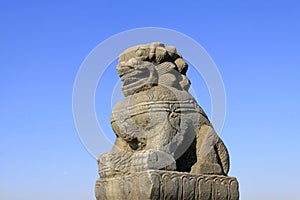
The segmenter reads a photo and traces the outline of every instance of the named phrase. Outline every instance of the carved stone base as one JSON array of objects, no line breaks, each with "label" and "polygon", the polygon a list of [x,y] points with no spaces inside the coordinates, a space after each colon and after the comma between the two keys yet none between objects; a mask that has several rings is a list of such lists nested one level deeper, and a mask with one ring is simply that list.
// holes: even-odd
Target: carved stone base
[{"label": "carved stone base", "polygon": [[196,175],[188,173],[175,172],[171,171],[153,170],[147,170],[149,171],[140,172],[132,174],[110,178],[99,178],[96,183],[95,192],[97,200],[137,200],[141,199],[146,200],[161,200],[168,199],[173,200],[177,199],[192,200],[239,200],[238,183],[236,179],[237,178],[217,175]]}]

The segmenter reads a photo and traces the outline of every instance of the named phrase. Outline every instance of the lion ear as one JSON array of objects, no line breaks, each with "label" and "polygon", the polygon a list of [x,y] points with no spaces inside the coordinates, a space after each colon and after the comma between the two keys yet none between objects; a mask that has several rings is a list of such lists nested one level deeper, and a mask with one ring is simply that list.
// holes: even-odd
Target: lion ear
[{"label": "lion ear", "polygon": [[188,80],[187,76],[183,75],[181,75],[181,79],[182,78],[180,82],[179,83],[182,89],[186,91],[188,91],[190,87],[191,83],[189,79]]}]

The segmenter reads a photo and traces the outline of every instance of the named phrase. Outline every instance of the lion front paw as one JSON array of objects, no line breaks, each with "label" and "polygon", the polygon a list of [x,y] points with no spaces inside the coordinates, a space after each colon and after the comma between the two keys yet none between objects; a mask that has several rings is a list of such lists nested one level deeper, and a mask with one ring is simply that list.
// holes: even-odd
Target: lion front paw
[{"label": "lion front paw", "polygon": [[138,172],[147,170],[151,169],[156,170],[176,170],[176,162],[172,155],[169,154],[162,151],[156,150],[148,150],[150,151],[135,153],[132,157],[132,162],[131,171],[134,172]]}]

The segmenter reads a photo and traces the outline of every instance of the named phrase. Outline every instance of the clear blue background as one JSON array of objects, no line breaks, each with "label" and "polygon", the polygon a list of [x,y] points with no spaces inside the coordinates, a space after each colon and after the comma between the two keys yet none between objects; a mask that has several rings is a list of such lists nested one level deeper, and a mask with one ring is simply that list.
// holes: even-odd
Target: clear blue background
[{"label": "clear blue background", "polygon": [[[230,175],[238,177],[240,184],[241,199],[300,199],[300,193],[298,185],[300,164],[299,152],[300,74],[300,22],[300,4],[295,1],[207,1],[92,1],[17,1],[11,1],[1,1],[0,12],[0,88],[1,92],[0,107],[0,200],[39,200],[65,199],[82,200],[94,199],[94,183],[98,176],[96,162],[81,143],[76,131],[72,116],[72,93],[74,80],[81,63],[91,50],[102,41],[116,33],[138,27],[153,26],[174,29],[192,37],[206,49],[218,67],[224,82],[227,96],[227,118],[221,135],[229,150],[231,158],[231,166]],[[197,81],[192,79],[193,88],[199,92],[198,99],[203,108],[210,114],[209,96],[204,86],[197,86]],[[107,84],[114,84],[118,77],[114,70],[109,70]],[[109,123],[110,107],[103,112],[103,122]],[[108,125],[104,132],[113,135]],[[97,97],[97,105],[101,105],[101,98]]]}]

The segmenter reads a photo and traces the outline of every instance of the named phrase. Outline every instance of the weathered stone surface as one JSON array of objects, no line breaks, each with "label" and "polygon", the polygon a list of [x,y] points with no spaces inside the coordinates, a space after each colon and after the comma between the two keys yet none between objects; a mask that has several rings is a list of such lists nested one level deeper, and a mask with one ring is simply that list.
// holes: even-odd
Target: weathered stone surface
[{"label": "weathered stone surface", "polygon": [[112,111],[111,124],[116,136],[116,140],[112,151],[99,156],[98,162],[100,179],[97,181],[96,190],[97,199],[234,199],[238,199],[238,184],[236,179],[227,177],[229,169],[229,155],[226,147],[215,131],[206,114],[188,91],[191,83],[186,75],[188,67],[181,54],[172,46],[166,46],[162,43],[157,42],[149,44],[141,45],[129,48],[120,55],[117,70],[123,83],[122,90],[125,98],[116,104]]},{"label": "weathered stone surface", "polygon": [[96,198],[104,200],[136,200],[140,199],[147,200],[184,199],[185,200],[235,200],[239,199],[238,184],[236,178],[226,176],[214,175],[198,175],[186,173],[158,170],[146,170],[148,171],[134,173],[128,175],[102,179],[103,178],[98,179],[96,183]]}]

